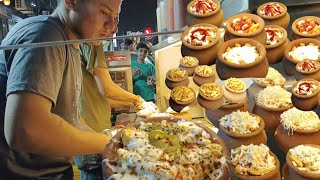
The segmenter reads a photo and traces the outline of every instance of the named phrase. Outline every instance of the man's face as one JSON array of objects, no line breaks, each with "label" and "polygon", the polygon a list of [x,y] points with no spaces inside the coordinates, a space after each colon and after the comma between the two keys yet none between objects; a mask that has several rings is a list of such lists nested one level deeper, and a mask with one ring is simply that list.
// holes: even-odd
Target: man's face
[{"label": "man's face", "polygon": [[[83,0],[79,2],[78,7],[74,10],[75,12],[72,17],[74,20],[74,25],[73,29],[75,29],[77,35],[82,39],[97,38],[112,37],[114,33],[116,33],[118,29],[117,28],[119,17],[120,7],[123,0]],[[98,42],[88,43],[91,45],[98,45],[102,42]]]},{"label": "man's face", "polygon": [[138,59],[143,60],[145,59],[148,54],[148,49],[146,48],[139,48],[137,52],[138,58]]}]

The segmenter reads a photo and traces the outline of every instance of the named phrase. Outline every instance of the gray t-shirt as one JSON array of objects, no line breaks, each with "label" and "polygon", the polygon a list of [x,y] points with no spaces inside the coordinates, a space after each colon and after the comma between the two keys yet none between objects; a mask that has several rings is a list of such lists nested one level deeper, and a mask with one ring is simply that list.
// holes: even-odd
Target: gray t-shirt
[{"label": "gray t-shirt", "polygon": [[[79,119],[80,115],[78,106],[82,80],[81,64],[78,49],[71,45],[56,46],[36,48],[24,48],[13,50],[0,51],[0,150],[0,179],[72,179],[72,168],[70,162],[70,157],[53,157],[13,150],[7,144],[5,139],[3,130],[4,114],[6,103],[6,97],[11,94],[17,92],[30,92],[38,94],[47,98],[52,101],[52,112],[62,117],[70,124],[75,125]],[[64,29],[64,25],[57,19],[47,16],[37,16],[26,19],[15,25],[2,42],[2,46],[18,44],[27,44],[36,42],[57,41],[68,40]]]}]

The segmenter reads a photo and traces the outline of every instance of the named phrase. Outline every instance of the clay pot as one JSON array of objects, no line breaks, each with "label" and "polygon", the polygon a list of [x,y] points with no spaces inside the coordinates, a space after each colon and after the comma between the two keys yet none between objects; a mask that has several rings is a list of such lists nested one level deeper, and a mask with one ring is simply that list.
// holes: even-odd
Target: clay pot
[{"label": "clay pot", "polygon": [[[320,89],[319,85],[320,85],[318,81],[311,79],[304,79],[295,83],[292,87],[292,95],[291,99],[294,106],[299,109],[301,110],[308,111],[312,110],[317,107],[319,98],[319,93]],[[303,95],[297,94],[294,90],[298,83],[305,80],[309,81],[314,82],[317,86],[318,87],[314,93],[309,95]]]},{"label": "clay pot", "polygon": [[285,111],[291,108],[292,106],[284,108],[270,108],[260,105],[262,106],[260,106],[255,103],[252,112],[253,113],[259,116],[264,120],[265,124],[265,130],[271,132],[275,132],[276,128],[279,126],[280,122],[280,115]]},{"label": "clay pot", "polygon": [[[247,78],[252,77],[259,78],[263,78],[267,76],[269,66],[268,61],[266,58],[266,51],[263,44],[251,39],[241,38],[237,38],[239,39],[233,39],[228,41],[224,43],[220,47],[218,51],[218,59],[216,63],[216,70],[218,75],[221,80],[225,80],[232,77],[241,78]],[[248,64],[235,64],[231,62],[226,61],[223,57],[223,55],[228,47],[234,47],[236,43],[237,44],[243,46],[247,43],[248,43],[256,47],[256,48],[260,55],[261,56],[252,63]]]},{"label": "clay pot", "polygon": [[[123,146],[121,139],[122,134],[122,130],[112,137],[112,138],[106,146],[106,147],[102,156],[103,159],[106,159],[110,161],[104,161],[102,164],[102,168],[103,174],[105,179],[109,179],[109,178],[113,173],[111,166],[107,166],[107,162],[111,164],[111,165],[115,165],[117,158],[116,153],[117,155],[117,150]],[[212,142],[221,145],[222,149],[222,156],[225,157],[226,163],[224,163],[221,169],[221,174],[222,174],[219,180],[229,180],[230,178],[230,171],[231,167],[230,162],[230,154],[224,143],[219,136],[215,133],[209,128],[207,126],[200,123],[194,122],[195,124],[205,130],[209,135]],[[177,122],[182,119],[180,118],[164,117],[159,117],[155,118],[152,118],[144,120],[141,120],[145,123],[152,122],[161,122],[162,120],[166,120],[172,122]],[[134,127],[137,128],[140,126],[140,122],[136,122],[132,124],[130,124],[125,128],[130,128]]]},{"label": "clay pot", "polygon": [[220,119],[226,115],[230,114],[233,112],[238,110],[243,111],[247,111],[247,105],[246,101],[242,102],[228,105],[223,105],[219,108],[215,110],[206,109],[205,113],[207,117],[210,121],[215,127],[219,127],[219,119]]},{"label": "clay pot", "polygon": [[[259,15],[264,21],[266,25],[275,25],[280,26],[284,28],[287,28],[290,22],[290,16],[288,12],[287,13],[287,8],[284,4],[277,2],[267,2],[269,3],[262,4],[262,5],[258,7],[257,11],[257,15]],[[271,3],[277,3],[283,8],[283,12],[279,15],[271,16],[271,17],[263,15],[262,15],[260,11],[268,4],[270,4]]]},{"label": "clay pot", "polygon": [[306,16],[299,18],[295,20],[292,24],[292,31],[290,37],[292,41],[297,39],[304,38],[310,38],[318,40],[320,40],[320,32],[319,32],[312,34],[306,34],[299,32],[299,30],[297,28],[297,23],[302,20],[311,19],[315,21],[316,23],[316,24],[320,25],[320,18],[315,16]]},{"label": "clay pot", "polygon": [[[302,79],[313,79],[319,81],[320,81],[320,63],[317,61],[310,61],[306,60],[308,61],[299,62],[296,66],[296,70],[295,75],[296,80],[298,81]],[[309,71],[302,71],[302,69],[300,68],[304,63],[305,62],[309,62],[309,63],[311,62],[316,64],[317,68],[315,69],[313,69]]]},{"label": "clay pot", "polygon": [[243,175],[235,173],[236,177],[241,180],[279,180],[281,179],[280,172],[280,164],[278,159],[275,154],[270,151],[270,154],[275,158],[276,162],[276,168],[273,172],[272,170],[271,172],[261,176],[255,176]]},{"label": "clay pot", "polygon": [[179,68],[186,70],[186,71],[188,75],[188,76],[192,76],[194,74],[195,70],[199,63],[198,59],[193,57],[191,57],[195,59],[193,60],[196,60],[196,64],[190,66],[183,64],[183,60],[185,57],[181,59],[180,62]]},{"label": "clay pot", "polygon": [[315,144],[320,145],[320,130],[309,131],[303,130],[297,130],[293,131],[293,134],[284,128],[282,124],[280,124],[277,128],[275,132],[275,139],[276,143],[283,152],[287,153],[289,150],[290,149],[298,145],[303,144]]},{"label": "clay pot", "polygon": [[202,91],[199,91],[198,97],[197,98],[199,105],[206,109],[210,109],[212,110],[217,109],[222,106],[222,105],[224,102],[224,94],[222,89],[219,85],[220,93],[218,97],[208,97],[204,95]]},{"label": "clay pot", "polygon": [[202,75],[198,74],[195,70],[195,73],[193,75],[193,80],[196,85],[200,86],[206,83],[211,83],[215,82],[215,76],[214,74],[210,75]]},{"label": "clay pot", "polygon": [[180,80],[175,80],[170,78],[169,75],[170,69],[166,74],[166,76],[165,83],[167,87],[171,90],[176,87],[181,86],[188,86],[189,82],[189,78],[188,77],[187,72],[186,72],[184,77]]},{"label": "clay pot", "polygon": [[239,91],[235,91],[231,89],[227,86],[227,82],[226,80],[222,88],[224,92],[224,97],[229,100],[233,103],[235,103],[244,102],[247,96],[246,89],[247,89],[245,83],[243,81],[243,83],[245,86],[245,88],[243,90]]},{"label": "clay pot", "polygon": [[[262,18],[256,15],[247,13],[242,13],[231,17],[227,20],[225,36],[224,37],[224,41],[226,41],[237,38],[249,38],[257,41],[264,45],[266,42],[267,37],[265,32],[264,29],[265,24]],[[252,19],[255,23],[259,23],[259,27],[256,31],[248,33],[241,33],[234,31],[234,30],[231,25],[233,20],[237,18],[243,18],[241,17],[246,16]]]},{"label": "clay pot", "polygon": [[269,28],[274,28],[279,29],[282,33],[283,31],[283,36],[280,40],[280,41],[273,45],[265,45],[265,47],[267,52],[266,56],[268,60],[269,64],[274,64],[278,63],[282,61],[284,56],[284,51],[285,47],[289,42],[289,40],[287,38],[287,33],[285,29],[279,26],[273,25],[269,25],[264,27],[266,28],[264,29]]},{"label": "clay pot", "polygon": [[186,18],[185,20],[187,25],[190,26],[201,23],[205,23],[214,25],[218,27],[221,25],[224,18],[224,14],[221,8],[220,2],[216,0],[212,0],[217,6],[215,10],[211,12],[209,12],[205,14],[196,14],[191,11],[190,7],[194,5],[198,0],[193,0],[188,4],[187,9],[188,13],[186,14]]},{"label": "clay pot", "polygon": [[294,172],[295,171],[289,168],[287,163],[285,163],[282,169],[282,180],[312,180],[312,179],[301,176]]},{"label": "clay pot", "polygon": [[[320,174],[318,173],[309,173],[298,169],[298,167],[295,167],[292,163],[289,158],[289,153],[287,153],[286,158],[286,165],[288,166],[288,170],[291,178],[293,179],[291,180],[317,180],[315,179],[319,180],[320,178]],[[304,144],[315,147],[320,148],[320,146],[318,145],[303,143]]]},{"label": "clay pot", "polygon": [[[219,124],[219,129],[218,134],[225,143],[227,147],[229,150],[233,149],[242,145],[251,145],[249,144],[259,145],[262,143],[266,145],[267,143],[267,138],[266,134],[264,130],[265,124],[263,120],[261,119],[259,126],[259,129],[254,132],[247,134],[236,134],[232,133],[225,128]],[[257,116],[253,114],[252,114],[250,115]]]},{"label": "clay pot", "polygon": [[187,106],[188,106],[195,103],[196,101],[196,94],[194,90],[190,88],[192,91],[194,95],[194,97],[188,101],[175,101],[173,97],[173,93],[174,89],[172,90],[170,95],[169,104],[172,109],[177,112],[179,112],[184,108]]},{"label": "clay pot", "polygon": [[[183,57],[185,56],[189,56],[196,57],[199,61],[199,65],[211,65],[215,63],[217,55],[218,47],[220,46],[221,42],[221,38],[220,31],[216,26],[208,24],[196,24],[186,29],[183,33],[181,37],[182,44],[181,47],[181,53]],[[185,38],[184,38],[193,27],[200,27],[202,26],[208,26],[212,28],[216,33],[216,35],[211,43],[208,44],[203,46],[194,46],[186,42]]]},{"label": "clay pot", "polygon": [[[283,67],[285,71],[285,72],[288,76],[292,76],[295,74],[296,68],[296,64],[302,61],[297,60],[294,60],[290,55],[289,57],[289,52],[291,52],[293,47],[295,46],[296,47],[300,46],[300,43],[303,43],[307,45],[310,43],[316,44],[315,45],[320,47],[320,41],[316,40],[317,39],[305,38],[301,38],[303,39],[298,39],[291,42],[286,45],[284,52]],[[319,58],[318,61],[320,60]],[[305,60],[307,60],[306,58]]]}]

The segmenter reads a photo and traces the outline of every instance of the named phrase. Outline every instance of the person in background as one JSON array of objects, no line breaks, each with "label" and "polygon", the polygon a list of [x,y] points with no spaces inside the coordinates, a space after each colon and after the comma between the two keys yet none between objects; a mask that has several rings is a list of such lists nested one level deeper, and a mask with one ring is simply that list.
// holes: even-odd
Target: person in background
[{"label": "person in background", "polygon": [[[0,51],[0,180],[18,180],[51,179],[68,180],[73,179],[73,170],[70,162],[72,157],[78,155],[103,153],[106,145],[112,137],[99,133],[90,131],[80,116],[79,101],[82,83],[81,63],[77,44],[44,47],[24,48]],[[41,42],[60,41],[95,38],[103,38],[115,31],[122,0],[60,0],[53,14],[49,16],[37,16],[25,19],[15,25],[10,31],[2,42],[1,46],[36,43]],[[102,42],[95,42],[96,46]]]},{"label": "person in background", "polygon": [[136,48],[137,52],[137,57],[138,55],[137,61],[132,61],[133,82],[133,88],[134,94],[141,96],[145,101],[150,101],[155,102],[154,93],[156,84],[155,81],[155,67],[151,64],[145,62],[145,60],[148,54],[149,50],[148,46],[144,43],[142,42],[138,44]]},{"label": "person in background", "polygon": [[137,51],[136,50],[136,42],[132,39],[127,39],[125,40],[125,44],[126,46],[128,51],[133,52]]},{"label": "person in background", "polygon": [[[105,59],[104,52],[102,45],[96,46],[91,46],[86,44],[82,44],[79,49],[82,63],[83,85],[80,101],[81,101],[81,115],[88,126],[97,132],[102,132],[103,130],[111,128],[111,107],[118,108],[125,108],[129,109],[135,105],[139,105],[142,101],[139,97],[122,89],[116,84],[112,80],[108,71]],[[78,156],[74,158],[76,164],[80,170],[81,180],[94,180],[103,179],[102,169],[101,164],[102,160],[100,156],[92,154],[94,155],[88,155]],[[112,33],[116,33],[116,30]]]}]

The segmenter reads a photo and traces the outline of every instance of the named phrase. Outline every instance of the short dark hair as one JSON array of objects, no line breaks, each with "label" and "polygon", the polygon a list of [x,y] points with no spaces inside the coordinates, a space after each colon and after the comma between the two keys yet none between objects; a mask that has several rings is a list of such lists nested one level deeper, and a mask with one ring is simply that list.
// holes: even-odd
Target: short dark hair
[{"label": "short dark hair", "polygon": [[129,46],[135,42],[131,39],[126,39],[125,42],[126,45]]},{"label": "short dark hair", "polygon": [[149,51],[150,50],[146,43],[142,42],[140,42],[136,47],[137,52],[140,48],[145,48]]}]

